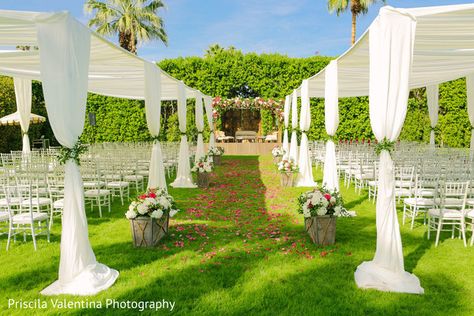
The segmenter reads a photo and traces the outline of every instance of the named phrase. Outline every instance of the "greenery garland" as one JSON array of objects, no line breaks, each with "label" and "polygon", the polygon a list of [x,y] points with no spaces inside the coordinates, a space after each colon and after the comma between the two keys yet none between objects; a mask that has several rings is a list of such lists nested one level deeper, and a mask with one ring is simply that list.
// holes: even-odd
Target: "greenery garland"
[{"label": "greenery garland", "polygon": [[242,98],[238,97],[229,99],[224,99],[218,96],[213,99],[212,105],[213,109],[213,117],[215,121],[220,117],[221,113],[227,110],[232,109],[255,110],[265,110],[270,111],[277,117],[279,121],[283,121],[283,114],[284,100],[264,99],[260,97],[252,98]]},{"label": "greenery garland", "polygon": [[386,138],[385,137],[382,141],[375,145],[375,151],[377,155],[380,155],[383,150],[389,151],[390,155],[393,151],[395,147],[395,141],[390,141]]},{"label": "greenery garland", "polygon": [[78,140],[74,145],[72,148],[70,148],[62,146],[58,155],[58,159],[60,164],[62,165],[66,163],[67,161],[71,159],[75,161],[77,165],[80,165],[80,155],[86,152],[88,148],[87,146],[82,143],[80,139],[78,139]]}]

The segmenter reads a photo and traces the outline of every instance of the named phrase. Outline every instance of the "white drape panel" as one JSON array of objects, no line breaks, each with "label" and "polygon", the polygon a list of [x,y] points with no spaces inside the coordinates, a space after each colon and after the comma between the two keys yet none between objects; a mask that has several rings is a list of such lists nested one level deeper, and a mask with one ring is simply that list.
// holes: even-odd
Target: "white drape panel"
[{"label": "white drape panel", "polygon": [[177,172],[177,176],[175,181],[170,185],[174,187],[188,188],[192,188],[196,187],[192,180],[189,155],[189,148],[187,140],[186,131],[186,113],[187,109],[186,98],[186,93],[184,83],[180,82],[178,85],[178,113],[179,127],[181,134],[181,139],[179,152]]},{"label": "white drape panel", "polygon": [[[369,98],[370,120],[373,131],[378,141],[388,140],[393,142],[398,138],[406,115],[409,86],[416,22],[410,16],[387,10],[381,10],[381,13],[371,26],[369,38],[370,46],[370,69]],[[394,191],[394,166],[389,152],[385,150],[380,154],[378,189],[376,208],[376,217],[377,239],[375,256],[373,260],[359,265],[355,273],[355,279],[358,286],[364,288],[374,288],[385,291],[413,293],[424,293],[417,277],[405,271],[401,240],[396,210]]]},{"label": "white drape panel", "polygon": [[310,105],[309,93],[308,80],[303,80],[301,90],[301,99],[300,124],[300,129],[302,133],[300,148],[298,165],[299,171],[296,185],[300,187],[317,186],[313,179],[312,167],[312,163],[311,158],[309,151],[309,144],[306,132],[309,130],[311,120]]},{"label": "white drape panel", "polygon": [[213,115],[212,102],[212,98],[208,96],[204,96],[204,102],[206,110],[206,114],[210,130],[209,147],[214,147],[215,145],[215,140],[213,122]]},{"label": "white drape panel", "polygon": [[28,133],[30,122],[31,109],[32,91],[32,83],[30,79],[27,79],[15,77],[14,80],[14,85],[17,109],[19,115],[22,134],[22,139],[23,145],[22,149],[23,153],[30,153],[30,143]]},{"label": "white drape panel", "polygon": [[204,129],[203,103],[202,95],[199,91],[199,93],[196,93],[195,110],[195,116],[197,131],[198,131],[197,144],[196,150],[195,159],[196,162],[201,158],[205,156],[204,147],[203,137],[202,133]]},{"label": "white drape panel", "polygon": [[295,130],[298,126],[298,122],[297,103],[298,97],[296,89],[292,94],[291,99],[291,105],[292,127],[292,131],[290,145],[289,154],[288,158],[292,160],[296,163],[298,162],[298,147],[296,130]]},{"label": "white drape panel", "polygon": [[[54,135],[61,145],[71,148],[77,141],[83,130],[84,124],[88,82],[87,78],[89,62],[90,46],[90,32],[68,14],[56,18],[37,22],[37,27],[41,66],[41,77],[48,116]],[[92,295],[111,286],[118,276],[118,272],[107,267],[97,262],[88,238],[87,219],[85,213],[83,185],[81,175],[77,164],[72,160],[67,160],[65,168],[64,207],[62,219],[61,248],[58,280],[40,292],[45,295],[71,294],[76,295]]]},{"label": "white drape panel", "polygon": [[434,146],[435,144],[435,133],[434,129],[436,126],[438,121],[439,105],[438,98],[439,100],[439,90],[438,85],[431,85],[426,87],[427,101],[429,113],[431,130],[430,135],[430,144]]},{"label": "white drape panel", "polygon": [[[145,105],[147,126],[151,135],[156,137],[160,134],[161,120],[161,72],[155,64],[144,62],[145,78]],[[161,188],[167,190],[167,188],[161,146],[160,141],[154,140],[150,159],[148,183],[148,188]]]},{"label": "white drape panel", "polygon": [[288,94],[285,98],[284,111],[284,127],[283,142],[282,147],[285,151],[284,158],[285,160],[289,155],[289,150],[290,150],[288,134],[289,120],[290,112],[291,98]]},{"label": "white drape panel", "polygon": [[474,154],[474,75],[467,75],[466,78],[467,103],[467,107],[469,119],[471,126],[471,139],[470,143],[471,159]]},{"label": "white drape panel", "polygon": [[[326,131],[329,136],[335,136],[339,123],[338,100],[338,73],[337,60],[332,60],[325,71],[325,125]],[[334,190],[339,191],[339,181],[337,171],[336,155],[334,142],[331,139],[326,142],[326,151],[324,167],[323,184],[328,189],[334,191]]]}]

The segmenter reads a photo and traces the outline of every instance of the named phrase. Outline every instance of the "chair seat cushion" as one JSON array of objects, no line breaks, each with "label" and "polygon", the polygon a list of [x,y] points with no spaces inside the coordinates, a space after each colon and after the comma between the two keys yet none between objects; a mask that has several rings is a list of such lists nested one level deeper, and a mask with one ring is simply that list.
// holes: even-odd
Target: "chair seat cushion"
[{"label": "chair seat cushion", "polygon": [[1,222],[9,220],[9,213],[4,211],[0,211],[0,221],[3,221]]},{"label": "chair seat cushion", "polygon": [[102,181],[84,181],[83,184],[84,188],[88,188],[101,187],[105,186],[106,183]]},{"label": "chair seat cushion", "polygon": [[[17,198],[12,198],[9,201],[11,206],[12,205],[19,205],[22,200],[23,199]],[[0,206],[7,206],[7,202],[6,198],[2,198],[1,200],[0,198]]]},{"label": "chair seat cushion", "polygon": [[105,189],[101,189],[97,190],[98,189],[94,189],[92,190],[88,190],[84,192],[85,197],[90,197],[105,196],[110,195],[110,190]]},{"label": "chair seat cushion", "polygon": [[411,187],[413,186],[413,182],[412,181],[400,180],[396,180],[395,182],[395,186],[398,187]]},{"label": "chair seat cushion", "polygon": [[412,190],[404,188],[395,189],[395,196],[408,196],[412,195]]},{"label": "chair seat cushion", "polygon": [[474,210],[469,211],[466,215],[466,217],[467,217],[474,220]]},{"label": "chair seat cushion", "polygon": [[405,198],[404,201],[405,204],[412,206],[417,206],[426,207],[431,206],[431,207],[435,205],[433,199],[421,198]]},{"label": "chair seat cushion", "polygon": [[64,199],[60,199],[54,202],[53,203],[53,208],[56,209],[63,209],[64,207]]},{"label": "chair seat cushion", "polygon": [[[460,206],[463,204],[463,200],[462,199],[454,198],[445,198],[444,201],[444,205],[447,206]],[[436,198],[435,201],[436,204],[441,204],[441,200],[440,198]]]},{"label": "chair seat cushion", "polygon": [[[31,216],[29,212],[13,215],[12,219],[12,223],[15,224],[26,224],[31,223]],[[33,221],[40,221],[47,220],[48,218],[48,213],[34,212],[32,214]]]},{"label": "chair seat cushion", "polygon": [[440,210],[442,209],[430,209],[428,212],[428,214],[432,217],[451,219],[461,219],[463,215],[460,211],[448,209]]},{"label": "chair seat cushion", "polygon": [[124,176],[124,180],[133,181],[141,181],[143,180],[143,176],[141,175],[126,175],[128,176]]},{"label": "chair seat cushion", "polygon": [[124,188],[129,186],[129,182],[121,181],[113,181],[115,182],[110,182],[105,185],[109,188]]},{"label": "chair seat cushion", "polygon": [[[50,205],[51,203],[51,199],[49,198],[32,198],[31,201],[31,205],[34,206],[43,206]],[[26,199],[27,200],[23,200],[21,204],[23,206],[29,206],[30,204],[30,200]]]}]

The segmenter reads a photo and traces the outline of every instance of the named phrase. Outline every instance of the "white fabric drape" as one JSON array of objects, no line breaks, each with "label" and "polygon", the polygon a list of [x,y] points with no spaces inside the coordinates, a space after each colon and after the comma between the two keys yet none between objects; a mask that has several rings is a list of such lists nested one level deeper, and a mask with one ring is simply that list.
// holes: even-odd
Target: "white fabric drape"
[{"label": "white fabric drape", "polygon": [[[339,124],[338,99],[338,75],[337,60],[332,60],[325,71],[325,126],[327,134],[331,137],[335,135]],[[339,181],[338,177],[335,147],[334,141],[330,139],[326,143],[326,151],[324,167],[323,185],[328,189],[332,191],[339,191]]]},{"label": "white fabric drape", "polygon": [[187,109],[186,100],[186,93],[184,83],[180,82],[178,86],[178,113],[179,127],[181,134],[181,139],[178,159],[177,176],[175,181],[170,185],[174,187],[187,188],[195,188],[196,186],[193,182],[191,172],[189,154],[189,148],[187,140],[186,131],[187,128],[186,123],[186,113]]},{"label": "white fabric drape", "polygon": [[474,157],[474,75],[470,75],[466,76],[466,83],[467,101],[467,105],[468,115],[471,126],[471,138],[470,143],[471,159],[473,155]]},{"label": "white fabric drape", "polygon": [[309,152],[309,145],[308,138],[306,133],[309,129],[311,120],[310,106],[309,91],[308,80],[303,80],[301,90],[301,100],[300,123],[300,129],[302,133],[301,141],[300,146],[299,159],[298,163],[299,171],[296,186],[302,187],[317,186],[313,179],[312,167],[312,163],[311,156]]},{"label": "white fabric drape", "polygon": [[[370,120],[373,132],[378,141],[388,140],[393,142],[398,138],[406,116],[410,74],[411,68],[416,22],[411,16],[388,10],[381,10],[381,13],[371,26],[369,37],[370,47],[370,69],[369,98]],[[377,239],[375,256],[373,260],[359,265],[355,273],[355,279],[358,286],[364,288],[374,288],[384,291],[415,293],[424,293],[417,277],[405,271],[401,240],[396,210],[394,191],[394,167],[390,154],[387,150],[383,150],[380,156],[379,167],[379,178],[376,208],[376,217]]]},{"label": "white fabric drape", "polygon": [[[144,62],[145,72],[145,105],[147,126],[151,135],[156,137],[160,134],[161,121],[161,72],[155,64]],[[161,145],[158,140],[154,140],[150,159],[148,185],[147,188],[161,188],[167,190]]]},{"label": "white fabric drape", "polygon": [[284,151],[283,159],[287,159],[289,155],[289,150],[290,150],[288,133],[289,121],[290,112],[291,98],[288,94],[285,98],[284,111],[284,127],[283,142],[282,147]]},{"label": "white fabric drape", "polygon": [[22,140],[23,144],[22,151],[26,154],[30,153],[30,143],[28,133],[30,122],[31,111],[32,89],[32,83],[30,79],[27,79],[15,77],[14,80],[14,85],[17,109],[19,115],[20,123],[22,134]]},{"label": "white fabric drape", "polygon": [[[90,32],[67,13],[53,19],[38,21],[37,28],[41,67],[41,76],[46,106],[50,123],[55,136],[59,143],[64,146],[70,148],[76,143],[83,130],[84,124],[88,82],[87,78],[89,62],[90,46]],[[71,294],[76,295],[92,295],[111,286],[119,275],[117,271],[97,262],[88,238],[87,220],[85,210],[82,178],[77,164],[72,160],[67,160],[65,167],[64,208],[62,219],[61,248],[58,280],[40,292],[45,295]]]},{"label": "white fabric drape", "polygon": [[204,102],[206,110],[206,114],[210,131],[209,146],[210,147],[214,147],[215,145],[215,140],[213,122],[213,115],[212,102],[212,98],[208,96],[204,96]]},{"label": "white fabric drape", "polygon": [[202,95],[199,91],[197,94],[196,92],[195,111],[195,117],[196,125],[198,133],[196,151],[195,158],[195,162],[196,162],[200,159],[205,156],[204,147],[203,137],[202,133],[204,129],[203,103],[203,97]]},{"label": "white fabric drape", "polygon": [[434,130],[437,124],[438,120],[439,104],[438,100],[439,96],[439,90],[438,85],[431,85],[426,87],[427,101],[429,113],[430,123],[431,128],[430,137],[430,143],[434,148],[435,142],[435,132]]},{"label": "white fabric drape", "polygon": [[298,149],[297,138],[296,129],[298,126],[298,122],[297,103],[298,97],[296,89],[292,94],[291,99],[292,103],[291,105],[292,127],[292,131],[290,145],[289,154],[288,158],[296,163],[298,162]]}]

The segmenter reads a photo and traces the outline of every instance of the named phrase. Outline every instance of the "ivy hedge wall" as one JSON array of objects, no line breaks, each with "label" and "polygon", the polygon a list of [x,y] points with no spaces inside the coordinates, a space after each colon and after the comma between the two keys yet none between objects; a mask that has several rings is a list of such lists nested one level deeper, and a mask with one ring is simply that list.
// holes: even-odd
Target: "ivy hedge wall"
[{"label": "ivy hedge wall", "polygon": [[[318,56],[307,58],[291,58],[283,55],[273,54],[258,55],[254,53],[244,54],[237,50],[225,50],[217,54],[201,57],[189,57],[163,60],[159,66],[173,76],[209,95],[227,97],[244,96],[248,92],[266,98],[283,98],[301,83],[302,79],[309,77],[325,67],[331,58]],[[82,138],[86,141],[94,142],[115,141],[146,141],[151,139],[147,129],[143,101],[128,100],[89,94],[87,112],[96,113],[97,126],[93,127],[88,124],[87,120]],[[467,116],[465,80],[461,79],[440,85],[440,116],[437,128],[437,142],[448,146],[459,147],[469,146],[471,127]],[[340,139],[372,139],[368,108],[368,97],[339,99],[340,125],[336,136]],[[405,140],[429,142],[430,129],[426,98],[424,89],[418,89],[410,94],[408,114],[400,138]],[[162,109],[161,140],[179,141],[179,135],[176,102],[166,102]],[[308,135],[311,140],[323,139],[327,137],[324,127],[324,104],[322,99],[311,99],[312,124]],[[0,116],[14,112],[16,108],[12,79],[0,76]],[[19,127],[0,127],[0,152],[21,149],[21,135]],[[46,114],[40,83],[33,84],[33,112],[42,115]],[[52,134],[49,123],[31,126],[30,136],[32,140],[42,135],[52,139]],[[194,103],[188,102],[188,135],[192,141],[196,139],[197,130],[194,125]],[[275,128],[270,113],[262,112],[262,127],[266,133]],[[206,141],[209,136],[209,128],[206,121],[204,136]]]}]

